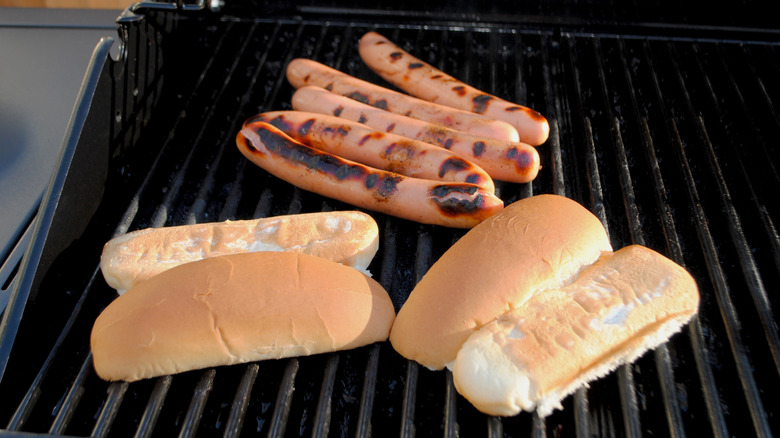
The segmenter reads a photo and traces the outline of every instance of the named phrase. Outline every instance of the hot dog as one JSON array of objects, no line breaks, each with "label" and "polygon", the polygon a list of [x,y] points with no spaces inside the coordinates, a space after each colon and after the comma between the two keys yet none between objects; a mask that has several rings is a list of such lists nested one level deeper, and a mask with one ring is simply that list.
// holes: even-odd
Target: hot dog
[{"label": "hot dog", "polygon": [[515,128],[506,122],[413,97],[356,78],[312,60],[304,59],[294,59],[289,63],[286,71],[287,79],[293,87],[298,88],[308,85],[314,85],[388,111],[450,127],[457,130],[506,141],[519,141],[519,136]]},{"label": "hot dog", "polygon": [[343,158],[378,168],[417,178],[430,179],[452,182],[465,182],[477,185],[491,193],[495,191],[493,180],[483,169],[471,162],[449,151],[433,145],[398,135],[380,132],[362,124],[333,116],[299,111],[275,111],[256,115],[246,121],[245,125],[260,121],[273,125],[292,138],[317,149],[331,153]]},{"label": "hot dog", "polygon": [[512,103],[474,88],[411,55],[381,35],[375,32],[368,32],[360,39],[359,52],[364,62],[381,77],[408,93],[426,100],[506,121],[516,128],[520,141],[533,145],[539,145],[545,142],[549,134],[549,125],[545,117],[532,109]]},{"label": "hot dog", "polygon": [[503,208],[503,202],[493,194],[473,184],[463,183],[444,183],[437,181],[408,177],[392,172],[376,169],[317,150],[294,140],[275,127],[263,122],[255,122],[247,125],[238,133],[236,141],[239,150],[246,158],[275,176],[300,188],[364,208],[423,223],[459,228],[470,228]]},{"label": "hot dog", "polygon": [[494,179],[511,182],[522,183],[529,182],[536,178],[540,165],[539,155],[535,148],[523,143],[503,141],[462,132],[420,120],[389,112],[331,92],[319,87],[306,86],[299,88],[292,96],[292,106],[296,110],[328,114],[361,123],[378,130],[393,133],[443,147],[475,163],[487,172]]}]

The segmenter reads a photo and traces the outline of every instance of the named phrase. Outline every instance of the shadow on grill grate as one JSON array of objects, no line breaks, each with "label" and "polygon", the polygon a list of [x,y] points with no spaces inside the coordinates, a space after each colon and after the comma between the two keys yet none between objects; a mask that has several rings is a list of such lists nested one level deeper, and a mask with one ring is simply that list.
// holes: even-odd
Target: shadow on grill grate
[{"label": "shadow on grill grate", "polygon": [[[780,242],[773,220],[778,217],[778,142],[780,131],[777,45],[726,34],[703,40],[622,33],[581,33],[554,27],[518,27],[486,23],[371,24],[367,22],[314,19],[243,19],[190,16],[150,10],[146,16],[121,23],[129,36],[125,62],[107,61],[92,106],[99,127],[110,126],[105,143],[93,147],[108,151],[105,191],[92,215],[54,250],[47,246],[39,269],[27,267],[29,299],[5,312],[14,316],[24,312],[12,350],[13,333],[4,336],[5,371],[0,382],[2,434],[15,431],[75,435],[155,435],[386,436],[476,436],[751,435],[770,436],[779,429],[773,390],[780,386],[780,342],[776,321],[780,267]],[[449,372],[432,372],[398,356],[387,343],[339,353],[189,372],[130,384],[103,382],[92,372],[88,341],[92,322],[114,295],[99,275],[98,262],[102,244],[112,236],[140,228],[314,211],[348,209],[352,207],[294,188],[248,163],[234,148],[234,135],[245,118],[268,109],[289,109],[292,90],[284,77],[284,67],[294,57],[312,58],[362,78],[382,82],[360,62],[356,49],[359,36],[374,28],[436,66],[482,89],[537,109],[551,120],[551,139],[539,149],[544,170],[532,184],[499,184],[498,193],[507,203],[539,193],[559,193],[583,203],[603,221],[616,248],[635,242],[658,250],[692,271],[702,293],[700,316],[672,341],[564,400],[564,409],[544,419],[525,413],[509,419],[483,416],[455,392]],[[398,310],[419,278],[463,232],[408,222],[375,214],[383,242],[370,270],[389,292]]]}]

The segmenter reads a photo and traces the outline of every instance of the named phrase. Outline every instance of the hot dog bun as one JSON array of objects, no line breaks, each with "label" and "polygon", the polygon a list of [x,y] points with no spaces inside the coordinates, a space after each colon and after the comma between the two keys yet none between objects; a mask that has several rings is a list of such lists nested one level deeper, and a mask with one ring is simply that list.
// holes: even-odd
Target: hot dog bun
[{"label": "hot dog bun", "polygon": [[350,266],[367,273],[367,269],[378,248],[378,226],[372,217],[359,211],[337,211],[279,216],[250,220],[230,221],[138,230],[112,239],[104,247],[101,259],[101,270],[107,283],[121,294],[135,285],[163,271],[185,263],[216,256],[257,251],[285,251],[310,254]]},{"label": "hot dog bun", "polygon": [[386,339],[395,314],[389,295],[376,281],[354,269],[315,256],[284,252],[257,252],[216,257],[185,264],[166,271],[139,284],[112,302],[97,318],[90,336],[95,370],[102,379],[131,381],[201,368],[355,348]]},{"label": "hot dog bun", "polygon": [[562,399],[590,381],[603,376],[622,364],[631,362],[648,350],[657,347],[680,329],[697,312],[699,297],[695,281],[683,268],[653,250],[637,245],[631,245],[603,256],[597,263],[587,269],[572,283],[558,289],[550,289],[536,295],[523,305],[503,315],[470,336],[459,352],[453,368],[454,383],[458,391],[481,411],[493,415],[510,416],[520,412],[536,410],[541,417],[549,415]]},{"label": "hot dog bun", "polygon": [[580,204],[564,197],[552,195],[539,195],[513,203],[479,224],[462,237],[432,266],[412,292],[398,314],[390,336],[394,348],[402,355],[432,369],[440,369],[454,360],[461,346],[471,334],[506,311],[521,306],[537,291],[565,286],[582,270],[596,261],[603,252],[611,251],[610,242],[600,221]]}]

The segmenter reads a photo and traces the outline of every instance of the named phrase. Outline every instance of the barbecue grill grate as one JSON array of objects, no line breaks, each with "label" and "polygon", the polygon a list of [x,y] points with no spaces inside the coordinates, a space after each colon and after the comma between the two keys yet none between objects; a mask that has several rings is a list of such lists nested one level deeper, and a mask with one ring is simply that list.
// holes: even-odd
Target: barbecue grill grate
[{"label": "barbecue grill grate", "polygon": [[[780,343],[776,321],[780,267],[780,240],[776,231],[780,126],[777,42],[733,29],[711,29],[705,40],[673,35],[647,35],[647,28],[597,34],[559,26],[441,21],[398,23],[314,16],[272,19],[210,16],[152,9],[119,20],[127,39],[119,61],[107,60],[109,42],[102,42],[97,51],[95,95],[85,97],[91,111],[69,168],[106,174],[95,183],[104,188],[87,218],[61,201],[55,216],[42,214],[49,240],[32,247],[3,323],[0,435],[21,431],[38,434],[171,436],[267,434],[271,436],[583,436],[740,434],[770,436],[779,429],[774,389],[780,387]],[[667,344],[566,398],[563,409],[544,419],[526,413],[508,419],[482,416],[454,391],[450,372],[432,372],[402,358],[386,342],[345,352],[196,371],[128,384],[103,382],[92,372],[88,341],[92,322],[114,296],[97,270],[100,251],[110,236],[139,228],[353,207],[296,189],[250,164],[237,153],[233,139],[243,119],[258,112],[289,108],[290,87],[284,79],[284,66],[294,57],[312,58],[359,77],[382,83],[357,57],[356,41],[367,30],[377,30],[425,60],[482,89],[540,110],[551,122],[551,139],[539,148],[544,168],[533,184],[498,184],[499,194],[507,203],[539,193],[558,193],[582,202],[603,221],[616,248],[635,242],[655,248],[688,268],[698,281],[702,296],[700,316]],[[463,231],[415,224],[375,214],[383,240],[371,270],[399,308],[418,280]],[[89,197],[64,181],[61,197]],[[82,157],[97,153],[106,162],[83,164]]]}]

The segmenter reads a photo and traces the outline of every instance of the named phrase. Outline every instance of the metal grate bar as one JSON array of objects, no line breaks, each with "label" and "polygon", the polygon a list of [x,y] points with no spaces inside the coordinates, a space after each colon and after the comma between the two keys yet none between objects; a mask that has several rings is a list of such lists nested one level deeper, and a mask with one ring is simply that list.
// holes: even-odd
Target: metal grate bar
[{"label": "metal grate bar", "polygon": [[284,437],[285,430],[292,400],[292,395],[294,391],[294,383],[299,367],[299,361],[295,358],[289,360],[280,383],[268,436],[271,437]]},{"label": "metal grate bar", "polygon": [[135,436],[136,438],[147,437],[151,436],[163,405],[166,396],[171,385],[172,380],[172,376],[163,376],[157,379],[152,393],[140,420]]},{"label": "metal grate bar", "polygon": [[216,371],[213,369],[206,370],[194,389],[192,398],[184,419],[179,435],[182,438],[195,436],[208,398],[213,388]]},{"label": "metal grate bar", "polygon": [[[706,249],[710,268],[714,272],[710,275],[716,283],[717,297],[727,325],[730,343],[737,363],[738,371],[756,431],[760,436],[770,436],[771,434],[755,378],[752,372],[752,367],[740,333],[740,325],[738,315],[731,299],[729,289],[717,255],[717,250],[706,219],[705,213],[700,203],[693,203],[699,222],[702,243]],[[700,199],[693,174],[683,145],[678,142],[677,149],[688,181],[688,188],[692,201]],[[686,109],[693,114],[693,107],[685,80],[680,73],[677,63],[678,57],[673,47],[667,45],[671,60],[675,70],[677,83],[685,99]],[[701,141],[710,151],[712,147],[707,131],[700,116],[695,118]],[[726,189],[722,180],[718,188],[721,194]],[[725,206],[727,212],[731,209],[730,203]],[[733,222],[730,228],[733,234]],[[717,168],[712,170],[717,173]]]},{"label": "metal grate bar", "polygon": [[[710,166],[718,181],[718,191],[730,224],[729,230],[737,251],[743,274],[747,282],[749,291],[760,319],[776,369],[780,372],[780,337],[767,292],[744,233],[741,219],[735,208],[730,191],[712,144],[709,140],[705,121],[699,116],[699,125],[706,144]],[[716,93],[702,61],[699,46],[695,44],[693,52],[696,56],[696,64],[712,99],[711,104],[715,111],[718,118],[717,123],[722,126],[733,138],[737,136],[725,121],[721,108],[716,97]],[[737,95],[742,108],[746,114],[750,114],[732,74],[721,56],[719,65],[727,72],[729,82]],[[756,195],[739,151],[735,155],[743,170],[742,174],[756,205],[760,202]],[[757,131],[755,124],[751,122],[749,131]],[[689,110],[693,111],[691,102]]]},{"label": "metal grate bar", "polygon": [[249,401],[250,395],[259,371],[259,366],[255,363],[251,363],[245,367],[244,373],[235,394],[228,419],[225,427],[225,431],[223,436],[228,437],[238,436],[240,434]]},{"label": "metal grate bar", "polygon": [[102,409],[101,410],[91,434],[92,437],[104,437],[108,435],[111,426],[117,414],[129,384],[124,381],[119,383],[113,383],[108,386],[107,397]]}]

